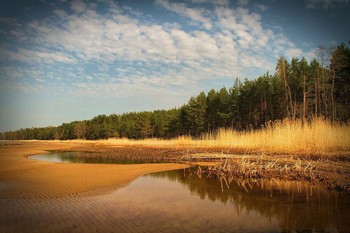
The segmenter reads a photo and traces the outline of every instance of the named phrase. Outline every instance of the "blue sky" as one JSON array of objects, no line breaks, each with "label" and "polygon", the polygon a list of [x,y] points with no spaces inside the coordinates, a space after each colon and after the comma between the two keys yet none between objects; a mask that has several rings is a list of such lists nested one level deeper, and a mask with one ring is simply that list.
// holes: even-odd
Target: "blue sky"
[{"label": "blue sky", "polygon": [[55,126],[75,120],[90,119],[96,115],[160,109],[168,109],[181,106],[193,95],[197,95],[201,91],[232,86],[236,77],[254,79],[268,71],[274,74],[276,61],[279,56],[313,58],[315,49],[320,44],[330,48],[342,42],[347,44],[350,39],[350,0],[308,0],[286,1],[268,0],[256,1],[248,0],[234,1],[220,0],[216,1],[202,0],[171,1],[167,0],[143,1],[117,1],[107,0],[91,1],[75,0],[5,1],[0,2],[0,132],[28,127]]}]

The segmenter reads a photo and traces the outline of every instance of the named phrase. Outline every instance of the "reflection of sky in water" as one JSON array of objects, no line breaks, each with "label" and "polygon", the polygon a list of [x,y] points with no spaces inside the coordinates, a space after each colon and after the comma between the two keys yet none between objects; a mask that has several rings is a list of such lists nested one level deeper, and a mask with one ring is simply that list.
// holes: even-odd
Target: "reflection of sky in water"
[{"label": "reflection of sky in water", "polygon": [[[41,161],[56,162],[66,163],[70,163],[70,161],[68,160],[63,159],[62,154],[51,153],[49,154],[41,154],[37,155],[29,156],[30,159],[41,160]],[[70,155],[69,152],[65,152],[66,156],[68,156]]]},{"label": "reflection of sky in water", "polygon": [[220,181],[216,179],[199,178],[195,176],[184,176],[184,171],[180,170],[147,175],[137,179],[127,186],[103,195],[88,197],[71,197],[51,199],[32,199],[0,200],[0,205],[4,207],[0,209],[0,227],[7,232],[24,232],[28,229],[34,229],[38,232],[168,232],[291,232],[347,232],[350,228],[349,217],[350,200],[349,195],[330,192],[299,182],[289,182],[269,181],[252,184],[242,183],[231,181],[229,190],[226,186],[222,192]]},{"label": "reflection of sky in water", "polygon": [[138,160],[123,158],[108,158],[98,157],[98,155],[95,156],[97,157],[89,157],[79,156],[74,152],[54,152],[52,153],[46,154],[42,154],[29,156],[30,159],[32,159],[51,162],[68,163],[81,163],[102,164],[134,164],[151,163],[155,163],[155,161],[151,160]]}]

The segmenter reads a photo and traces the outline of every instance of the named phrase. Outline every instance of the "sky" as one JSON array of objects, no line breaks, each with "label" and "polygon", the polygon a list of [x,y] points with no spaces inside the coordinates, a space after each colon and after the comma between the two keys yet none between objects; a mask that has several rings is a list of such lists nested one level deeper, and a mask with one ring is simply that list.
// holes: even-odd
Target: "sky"
[{"label": "sky", "polygon": [[181,1],[159,0],[127,0],[123,1],[103,0],[94,1],[74,0],[1,0],[0,5],[0,132],[35,127],[57,126],[65,122],[90,119],[100,114],[117,114],[136,111],[148,111],[178,107],[186,103],[190,97],[209,90],[232,86],[236,78],[245,79],[254,79],[268,72],[274,75],[277,58],[283,56],[289,60],[293,57],[306,57],[309,61],[315,57],[315,50],[319,45],[333,47],[343,42],[348,45],[350,38],[350,0],[263,0],[259,1],[247,0],[232,1],[224,0],[185,0]]}]

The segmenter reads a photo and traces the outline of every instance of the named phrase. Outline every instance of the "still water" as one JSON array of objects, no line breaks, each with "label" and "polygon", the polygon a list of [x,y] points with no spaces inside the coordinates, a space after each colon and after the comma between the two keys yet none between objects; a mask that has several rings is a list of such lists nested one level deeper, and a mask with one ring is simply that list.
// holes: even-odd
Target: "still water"
[{"label": "still water", "polygon": [[102,195],[81,197],[73,197],[42,199],[0,199],[0,232],[350,232],[350,195],[337,192],[332,192],[301,182],[289,182],[274,180],[257,181],[253,182],[232,180],[227,182],[194,175],[189,175],[186,169],[151,174],[140,177],[124,187]]},{"label": "still water", "polygon": [[140,160],[120,158],[104,158],[98,157],[98,155],[95,157],[77,156],[77,154],[84,154],[84,152],[70,152],[54,151],[48,154],[41,154],[29,156],[30,159],[34,159],[39,160],[52,162],[67,163],[81,163],[102,164],[139,164],[150,163],[154,163],[157,161],[151,160]]}]

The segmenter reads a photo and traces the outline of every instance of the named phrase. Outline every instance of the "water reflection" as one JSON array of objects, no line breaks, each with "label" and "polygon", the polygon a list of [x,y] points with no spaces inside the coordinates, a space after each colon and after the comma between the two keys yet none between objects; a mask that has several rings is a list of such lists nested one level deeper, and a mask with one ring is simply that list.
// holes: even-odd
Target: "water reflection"
[{"label": "water reflection", "polygon": [[[277,180],[263,180],[255,181],[210,179],[204,176],[191,175],[185,170],[151,174],[139,179],[136,184],[143,183],[136,190],[134,184],[127,188],[128,192],[125,196],[126,200],[119,196],[119,206],[123,205],[120,201],[125,201],[135,194],[133,201],[134,211],[141,212],[140,208],[136,204],[143,206],[151,200],[152,205],[159,207],[154,211],[159,211],[162,206],[169,206],[168,202],[180,197],[183,204],[188,206],[192,205],[199,213],[215,211],[217,215],[219,211],[228,211],[235,216],[241,216],[243,221],[252,221],[249,215],[272,222],[277,221],[280,230],[285,231],[348,232],[350,228],[349,220],[350,216],[350,198],[349,194],[328,191],[318,186],[312,186],[305,182],[289,182]],[[76,156],[78,152],[54,152],[49,154],[32,156],[30,158],[54,162],[79,163],[114,163],[125,164],[150,162],[152,161],[140,161],[128,159],[118,159]],[[213,207],[207,202],[222,203],[223,207]],[[183,213],[182,217],[189,216],[195,218],[193,213]],[[194,196],[199,198],[202,202],[193,201]],[[170,190],[174,194],[172,198],[168,198]],[[173,213],[179,213],[180,209],[172,209]],[[225,216],[221,221],[226,221],[231,217]],[[199,216],[198,222],[202,221],[204,216]],[[222,224],[219,218],[215,224]],[[226,230],[227,226],[223,225],[221,230]],[[158,198],[154,204],[153,196]],[[151,190],[147,195],[146,189]],[[190,192],[185,194],[184,189]],[[215,217],[211,216],[211,221]],[[148,195],[149,199],[144,198]],[[196,205],[192,203],[201,203]]]},{"label": "water reflection", "polygon": [[323,232],[349,232],[350,226],[348,219],[350,219],[350,195],[326,190],[318,186],[314,186],[304,182],[291,182],[276,180],[263,180],[255,181],[210,179],[206,177],[202,177],[195,175],[190,175],[184,170],[151,174],[147,176],[159,179],[166,179],[170,181],[181,184],[189,189],[192,195],[200,196],[200,199],[215,202],[221,202],[228,206],[239,215],[243,214],[248,215],[253,212],[257,212],[263,217],[270,220],[276,218],[282,231]]},{"label": "water reflection", "polygon": [[0,191],[0,228],[4,232],[29,232],[348,232],[350,228],[349,217],[350,200],[349,195],[331,192],[299,182],[282,182],[273,180],[260,182],[231,181],[228,188],[218,180],[195,176],[188,176],[185,170],[179,170],[148,175],[137,179],[127,186],[99,196],[72,196],[57,198],[34,198],[30,199],[1,197]]},{"label": "water reflection", "polygon": [[87,153],[81,152],[70,152],[54,151],[50,152],[52,153],[46,154],[42,154],[29,156],[30,159],[34,159],[44,161],[54,162],[67,163],[80,163],[103,164],[137,164],[152,163],[156,163],[156,161],[152,160],[139,160],[128,158],[112,158],[106,157],[106,158],[99,156],[96,153],[96,156],[90,156],[88,157],[84,155]]}]

